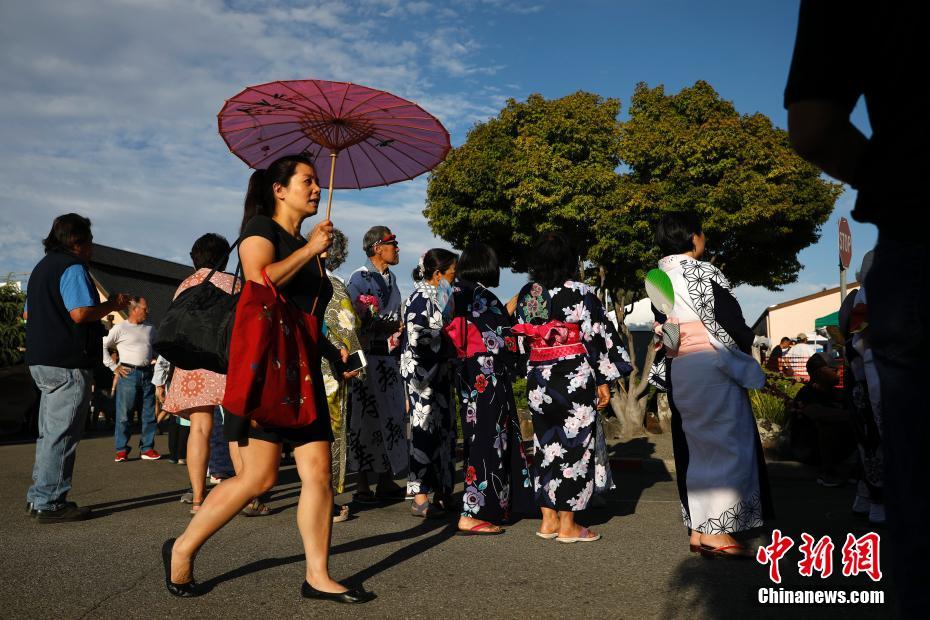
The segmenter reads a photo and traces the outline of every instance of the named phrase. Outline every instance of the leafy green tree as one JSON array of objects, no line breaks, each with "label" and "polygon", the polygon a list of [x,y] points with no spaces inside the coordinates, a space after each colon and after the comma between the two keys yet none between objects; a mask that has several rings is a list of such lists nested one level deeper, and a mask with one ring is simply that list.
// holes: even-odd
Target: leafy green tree
[{"label": "leafy green tree", "polygon": [[618,179],[620,127],[616,119],[621,104],[616,99],[605,99],[590,93],[579,92],[559,99],[547,100],[539,95],[531,95],[526,102],[509,101],[498,117],[477,125],[470,131],[465,144],[455,149],[432,173],[428,187],[425,214],[433,232],[457,247],[464,247],[470,239],[480,239],[494,247],[504,264],[519,272],[526,271],[524,255],[540,231],[562,228],[581,248],[589,246],[591,235],[586,229],[595,222],[596,215],[609,207]]},{"label": "leafy green tree", "polygon": [[[734,285],[745,283],[776,289],[795,280],[801,267],[796,254],[816,241],[842,188],[820,178],[819,171],[791,151],[786,133],[761,114],[740,114],[707,83],[700,81],[674,95],[666,95],[662,86],[652,88],[640,83],[633,94],[628,121],[618,121],[620,102],[582,91],[553,101],[534,94],[525,102],[509,101],[498,117],[477,125],[430,177],[425,214],[433,231],[459,249],[474,237],[493,245],[505,263],[517,271],[525,271],[523,255],[539,231],[562,228],[582,251],[587,275],[614,299],[622,326],[623,307],[642,295],[643,275],[660,259],[653,237],[656,224],[667,211],[696,210],[702,217],[708,240],[708,258],[723,270]],[[647,392],[645,379],[634,374],[613,401],[628,434],[641,430]],[[651,365],[651,349],[644,364]]]},{"label": "leafy green tree", "polygon": [[12,366],[20,362],[23,357],[23,348],[25,344],[25,326],[22,316],[25,300],[25,296],[19,288],[8,283],[0,286],[0,367]]}]

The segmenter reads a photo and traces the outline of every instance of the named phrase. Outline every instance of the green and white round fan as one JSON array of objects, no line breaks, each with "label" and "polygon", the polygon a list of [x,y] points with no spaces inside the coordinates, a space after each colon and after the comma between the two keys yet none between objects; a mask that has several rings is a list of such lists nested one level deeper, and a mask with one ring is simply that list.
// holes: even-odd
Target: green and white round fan
[{"label": "green and white round fan", "polygon": [[666,272],[656,268],[648,272],[645,279],[645,288],[648,296],[652,304],[661,312],[666,315],[670,312],[674,305],[674,290],[670,279]]}]

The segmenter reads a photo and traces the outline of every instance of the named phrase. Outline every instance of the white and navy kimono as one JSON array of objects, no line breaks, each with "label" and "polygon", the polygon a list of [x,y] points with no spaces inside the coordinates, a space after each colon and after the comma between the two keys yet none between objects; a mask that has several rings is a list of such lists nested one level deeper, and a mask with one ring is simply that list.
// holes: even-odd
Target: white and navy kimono
[{"label": "white and navy kimono", "polygon": [[455,446],[455,427],[452,417],[452,359],[455,354],[451,342],[443,331],[452,316],[445,316],[437,298],[437,288],[422,280],[404,304],[402,314],[404,326],[400,371],[405,383],[409,407],[411,429],[409,470],[407,494],[434,493],[437,498],[449,499],[454,485]]},{"label": "white and navy kimono", "polygon": [[[364,377],[352,382],[348,428],[348,470],[360,472],[391,473],[396,476],[405,473],[408,463],[408,451],[405,428],[405,413],[403,387],[399,372],[397,352],[389,350],[387,333],[362,333],[361,336],[368,365]],[[370,262],[355,271],[346,285],[351,300],[356,306],[361,295],[375,296],[379,301],[379,315],[384,318],[398,320],[400,315],[401,297],[394,274],[388,270],[382,275]]]},{"label": "white and navy kimono", "polygon": [[595,478],[599,487],[606,485],[606,464],[598,464],[595,457],[595,441],[597,386],[610,383],[632,372],[629,358],[616,331],[591,287],[579,282],[566,281],[563,285],[547,290],[539,284],[530,282],[519,292],[516,315],[517,323],[511,330],[521,336],[525,350],[530,350],[527,380],[528,398],[534,426],[534,488],[537,506],[562,511],[579,511],[585,509],[595,489]]},{"label": "white and navy kimono", "polygon": [[707,534],[733,533],[760,526],[773,514],[764,459],[747,388],[761,388],[765,379],[761,367],[749,354],[754,335],[744,320],[738,303],[731,293],[729,283],[720,271],[711,264],[683,255],[671,255],[660,260],[659,266],[670,278],[674,291],[674,304],[666,317],[656,312],[658,325],[667,322],[678,327],[677,348],[663,351],[663,356],[653,369],[652,381],[667,389],[672,413],[672,428],[678,487],[684,523],[688,528]]}]

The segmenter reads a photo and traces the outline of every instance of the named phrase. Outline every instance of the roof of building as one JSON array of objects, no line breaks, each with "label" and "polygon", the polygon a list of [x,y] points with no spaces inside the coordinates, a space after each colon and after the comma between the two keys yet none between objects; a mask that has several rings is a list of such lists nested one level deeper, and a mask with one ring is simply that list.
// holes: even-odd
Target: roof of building
[{"label": "roof of building", "polygon": [[123,293],[145,297],[149,306],[149,321],[157,326],[167,310],[180,283],[194,272],[194,267],[94,243],[93,256],[90,262],[90,273],[99,286],[108,296],[117,293]]},{"label": "roof of building", "polygon": [[[795,305],[830,295],[835,295],[839,293],[841,287],[837,286],[829,289],[825,289],[816,293],[808,295],[774,305],[770,306],[763,311],[753,325],[753,331],[756,331],[756,329],[769,313],[774,311]],[[847,284],[847,291],[857,290],[861,286],[858,281]]]}]

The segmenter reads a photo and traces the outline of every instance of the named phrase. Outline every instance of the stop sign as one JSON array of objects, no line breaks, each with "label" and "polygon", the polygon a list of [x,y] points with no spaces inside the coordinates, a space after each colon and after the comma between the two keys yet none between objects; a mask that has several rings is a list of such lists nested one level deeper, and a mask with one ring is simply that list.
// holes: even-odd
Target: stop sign
[{"label": "stop sign", "polygon": [[844,217],[839,220],[839,233],[838,237],[839,253],[839,258],[843,269],[849,269],[852,256],[852,242],[851,231],[847,219]]}]

